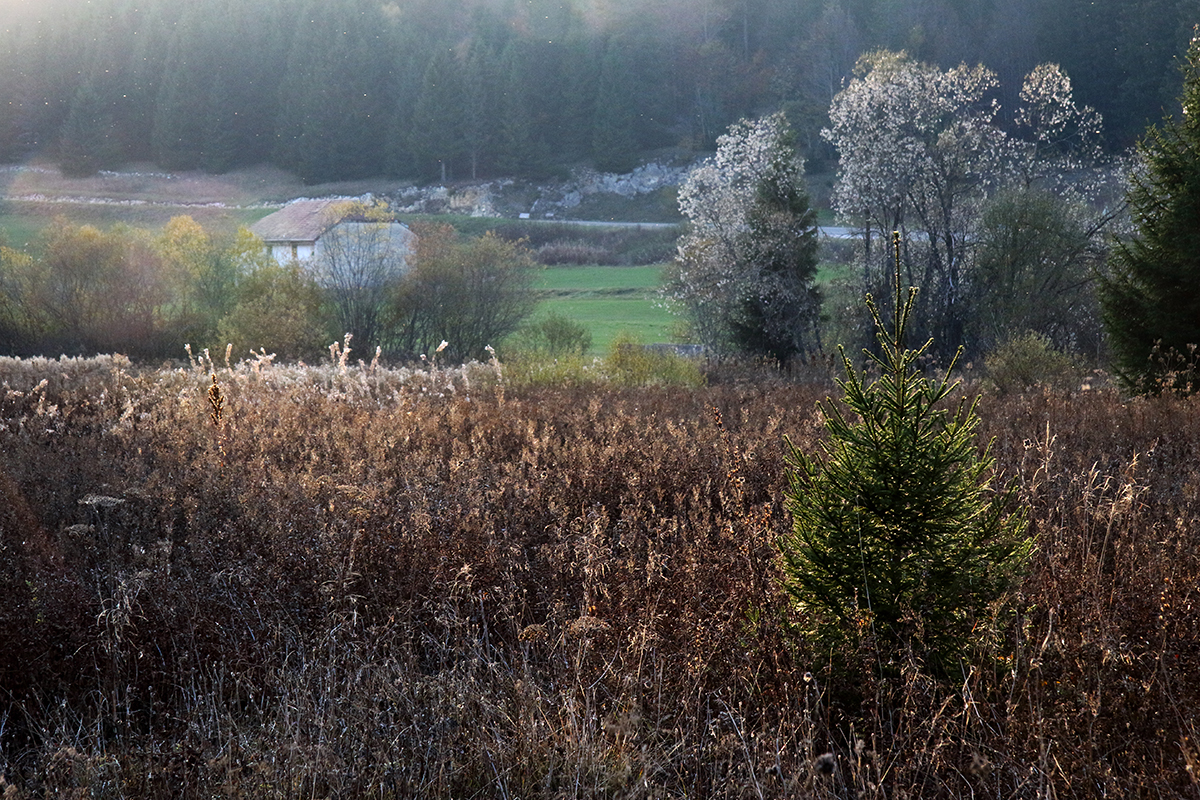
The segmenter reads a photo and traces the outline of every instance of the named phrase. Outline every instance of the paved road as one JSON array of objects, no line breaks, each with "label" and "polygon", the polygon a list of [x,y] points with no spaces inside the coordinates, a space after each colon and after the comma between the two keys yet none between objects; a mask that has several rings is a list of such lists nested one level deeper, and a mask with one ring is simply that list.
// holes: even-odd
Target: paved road
[{"label": "paved road", "polygon": [[838,239],[851,239],[855,238],[859,235],[859,231],[855,229],[847,227],[831,226],[821,226],[819,229],[821,235],[831,238]]},{"label": "paved road", "polygon": [[[554,223],[566,225],[602,227],[643,228],[671,228],[679,226],[681,223],[607,221],[560,220],[552,219],[538,219],[539,222]],[[820,226],[819,231],[822,236],[837,239],[853,239],[859,234],[854,228],[835,226]]]}]

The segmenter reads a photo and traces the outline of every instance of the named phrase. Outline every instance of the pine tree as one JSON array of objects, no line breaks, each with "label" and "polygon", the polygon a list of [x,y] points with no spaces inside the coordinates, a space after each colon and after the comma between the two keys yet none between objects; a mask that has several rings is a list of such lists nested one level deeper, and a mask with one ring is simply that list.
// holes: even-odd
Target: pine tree
[{"label": "pine tree", "polygon": [[201,122],[202,145],[201,166],[208,172],[219,174],[229,171],[237,161],[239,154],[237,135],[237,125],[236,108],[233,104],[229,83],[221,66],[217,65],[207,96],[207,116]]},{"label": "pine tree", "polygon": [[612,40],[603,59],[598,83],[594,114],[594,124],[592,140],[592,151],[596,167],[603,171],[622,173],[633,169],[637,162],[637,146],[634,128],[634,93],[627,61],[628,57],[627,48],[621,40]]},{"label": "pine tree", "polygon": [[471,180],[476,180],[482,168],[486,170],[493,151],[492,122],[495,114],[494,89],[495,56],[485,43],[477,41],[471,44],[464,70],[463,83],[465,107],[463,111],[463,143],[467,156]]},{"label": "pine tree", "polygon": [[453,52],[447,47],[436,51],[425,71],[421,89],[412,113],[411,151],[423,178],[434,180],[444,180],[456,177],[455,170],[465,151],[465,123],[466,95],[462,72]]},{"label": "pine tree", "polygon": [[97,171],[114,163],[119,158],[120,150],[111,109],[100,96],[90,79],[82,82],[76,93],[62,131],[60,142],[60,167],[64,174],[80,177],[94,175]]},{"label": "pine tree", "polygon": [[560,111],[557,116],[559,155],[568,163],[574,163],[586,158],[592,150],[596,133],[594,122],[602,61],[600,54],[602,47],[591,35],[578,33],[564,43],[563,64],[560,99]]},{"label": "pine tree", "polygon": [[533,72],[532,57],[528,43],[520,39],[515,39],[506,46],[501,58],[501,95],[499,102],[497,165],[500,170],[510,174],[526,176],[537,174],[545,167],[545,145],[539,138],[533,119],[534,106],[533,89],[536,83],[530,79]]},{"label": "pine tree", "polygon": [[903,341],[917,290],[900,295],[898,234],[896,238],[895,327],[888,331],[873,300],[867,296],[882,354],[870,355],[881,375],[870,383],[842,353],[847,378],[839,382],[845,406],[859,419],[851,420],[833,400],[823,408],[829,438],[819,458],[809,458],[790,444],[789,486],[784,495],[793,519],[793,531],[781,541],[785,589],[793,598],[814,641],[842,660],[870,641],[882,657],[912,657],[934,673],[950,674],[980,637],[976,626],[1010,587],[1032,551],[1021,515],[1008,513],[1013,489],[995,487],[994,462],[986,450],[980,455],[974,438],[978,420],[974,406],[961,401],[953,415],[940,406],[959,384],[923,377],[918,364],[929,348],[907,349]]},{"label": "pine tree", "polygon": [[1138,235],[1120,240],[1109,258],[1109,274],[1101,280],[1100,295],[1116,373],[1129,390],[1142,394],[1165,390],[1200,391],[1200,231],[1200,29],[1198,25],[1183,68],[1182,115],[1148,131],[1137,147],[1145,165],[1144,173],[1135,175],[1128,197]]},{"label": "pine tree", "polygon": [[198,125],[197,120],[204,120],[208,114],[206,103],[209,94],[200,89],[199,77],[204,70],[194,57],[198,52],[191,44],[190,27],[177,30],[171,42],[164,71],[156,98],[151,141],[155,161],[159,166],[169,169],[192,169],[200,164],[204,123]]}]

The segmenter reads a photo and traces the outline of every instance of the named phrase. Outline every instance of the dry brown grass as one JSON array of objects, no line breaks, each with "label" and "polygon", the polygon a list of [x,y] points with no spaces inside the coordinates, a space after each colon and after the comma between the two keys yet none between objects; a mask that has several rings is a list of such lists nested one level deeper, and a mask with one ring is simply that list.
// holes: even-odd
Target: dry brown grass
[{"label": "dry brown grass", "polygon": [[207,204],[248,205],[264,202],[282,202],[301,196],[349,195],[356,196],[368,192],[381,192],[396,188],[397,182],[379,179],[305,185],[296,176],[276,168],[262,165],[214,175],[198,171],[167,172],[150,164],[131,164],[118,171],[105,171],[89,177],[76,178],[62,175],[53,163],[39,161],[25,165],[8,166],[0,170],[0,195],[9,198],[26,198],[32,195],[51,201],[76,200],[91,202],[104,199],[119,202],[140,202],[193,205]]},{"label": "dry brown grass", "polygon": [[[1196,797],[1200,747],[1200,551],[1200,417],[1196,400],[1122,401],[1112,393],[1041,394],[987,399],[980,409],[1002,467],[1019,478],[1041,546],[1005,634],[1009,649],[947,688],[908,664],[899,683],[881,681],[866,651],[859,676],[828,676],[823,659],[790,636],[773,543],[788,523],[780,498],[784,433],[802,447],[820,433],[813,411],[826,386],[742,384],[699,388],[497,390],[492,370],[414,372],[338,364],[300,369],[269,364],[148,370],[112,359],[0,361],[0,787],[5,796],[176,797]],[[223,402],[217,424],[208,395],[214,372]]]},{"label": "dry brown grass", "polygon": [[189,215],[211,232],[229,234],[261,217],[277,205],[297,197],[351,196],[392,191],[400,185],[395,181],[372,179],[305,185],[295,176],[280,169],[262,165],[216,175],[195,171],[168,173],[150,164],[131,164],[118,171],[106,171],[89,177],[75,178],[62,175],[55,164],[38,160],[30,164],[0,166],[0,228],[10,228],[17,238],[9,243],[24,247],[27,239],[61,216],[80,224],[90,224],[105,228],[118,224],[158,229],[177,215]]}]

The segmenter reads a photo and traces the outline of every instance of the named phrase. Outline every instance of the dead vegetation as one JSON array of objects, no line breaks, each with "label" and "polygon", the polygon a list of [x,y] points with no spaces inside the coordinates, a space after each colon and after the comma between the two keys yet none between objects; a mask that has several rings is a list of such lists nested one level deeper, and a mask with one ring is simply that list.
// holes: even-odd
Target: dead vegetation
[{"label": "dead vegetation", "polygon": [[853,675],[828,675],[825,658],[792,635],[778,581],[775,541],[789,523],[781,503],[784,433],[802,448],[820,434],[814,410],[828,386],[740,384],[696,389],[503,389],[492,366],[412,372],[344,362],[304,368],[269,364],[146,370],[112,359],[0,361],[0,790],[9,797],[995,797],[1196,797],[1200,760],[1200,473],[1200,400],[1124,401],[1107,391],[1013,395],[986,399],[980,409],[1001,468],[1018,479],[1040,545],[1000,651],[947,687],[912,663],[881,671],[867,646]]}]

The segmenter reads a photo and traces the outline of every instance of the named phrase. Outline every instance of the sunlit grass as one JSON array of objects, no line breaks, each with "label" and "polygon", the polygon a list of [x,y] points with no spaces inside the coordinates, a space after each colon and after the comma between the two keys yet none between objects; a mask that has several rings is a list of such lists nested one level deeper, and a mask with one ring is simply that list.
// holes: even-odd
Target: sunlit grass
[{"label": "sunlit grass", "polygon": [[69,202],[39,203],[20,201],[0,201],[0,233],[7,237],[8,246],[22,249],[35,241],[40,233],[58,217],[62,217],[77,225],[92,225],[105,230],[119,224],[137,228],[159,229],[174,217],[184,215],[190,216],[210,232],[218,234],[235,232],[239,227],[249,225],[271,212],[270,208],[253,208],[249,209],[180,205],[137,205]]},{"label": "sunlit grass", "polygon": [[679,320],[662,306],[656,291],[661,283],[661,266],[623,267],[589,266],[547,268],[539,276],[536,286],[543,296],[535,313],[535,319],[557,313],[585,326],[592,335],[593,354],[603,356],[608,354],[612,341],[623,335],[644,343],[673,341],[672,331]]},{"label": "sunlit grass", "polygon": [[573,266],[548,268],[541,273],[535,285],[537,289],[556,293],[560,292],[646,290],[656,290],[662,283],[662,265],[628,267],[611,266]]},{"label": "sunlit grass", "polygon": [[[837,667],[828,649],[803,637],[801,612],[779,584],[778,539],[790,529],[784,437],[805,454],[825,446],[817,413],[828,382],[645,379],[649,353],[628,347],[608,362],[523,380],[512,362],[408,369],[332,357],[310,367],[261,359],[231,366],[198,353],[185,367],[143,368],[118,355],[86,359],[0,359],[0,599],[1,638],[0,791],[5,800],[51,797],[273,797],[776,798],[1193,797],[1200,698],[1196,481],[1192,476],[1200,426],[1196,399],[1168,396],[1128,402],[1111,390],[986,394],[980,404],[980,438],[991,441],[1001,474],[1014,477],[1040,546],[1012,608],[998,610],[958,681],[942,684],[912,657],[888,664],[868,636]],[[214,424],[214,384],[223,402]]]}]

